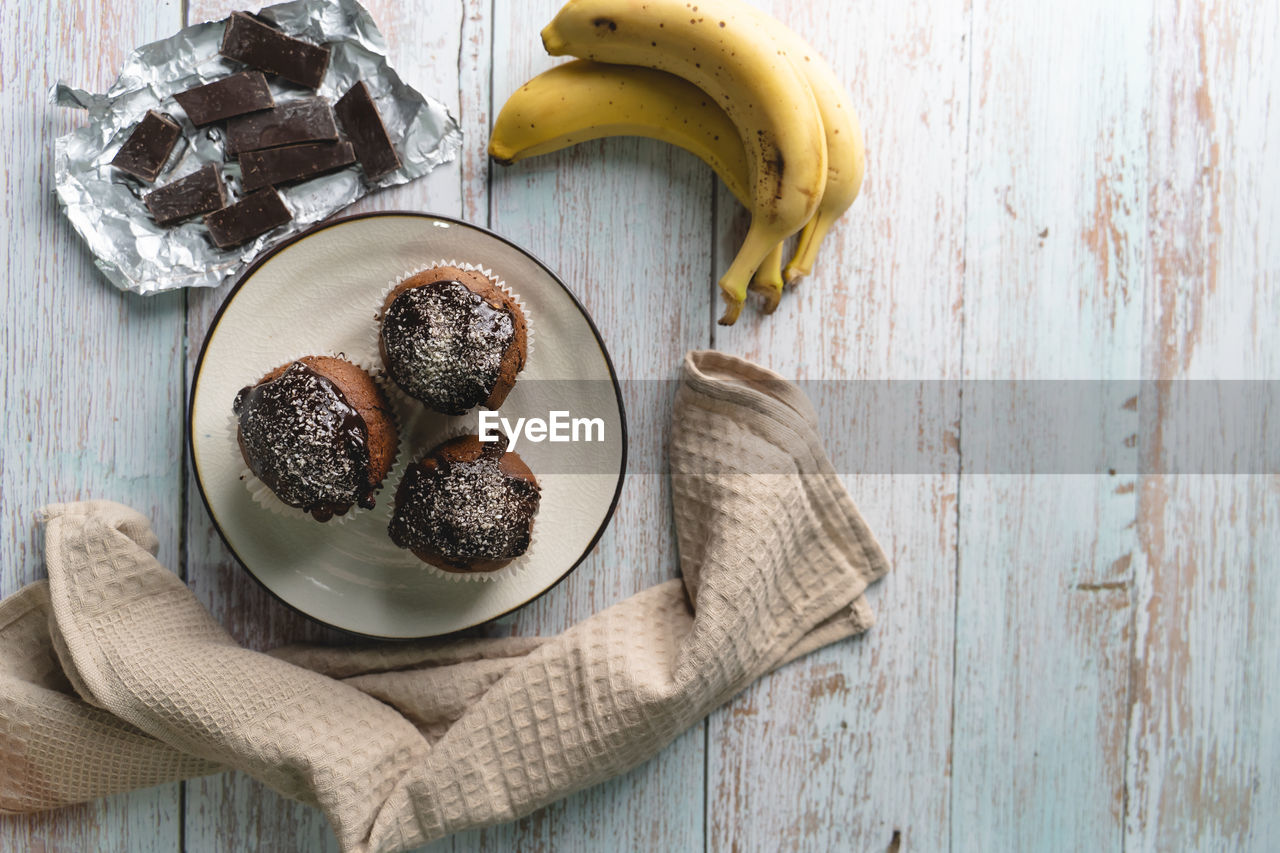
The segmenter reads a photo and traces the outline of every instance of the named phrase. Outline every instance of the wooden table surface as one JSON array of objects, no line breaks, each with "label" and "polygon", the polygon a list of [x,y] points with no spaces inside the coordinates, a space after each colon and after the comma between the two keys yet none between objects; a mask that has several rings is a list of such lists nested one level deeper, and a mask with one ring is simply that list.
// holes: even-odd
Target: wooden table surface
[{"label": "wooden table surface", "polygon": [[[448,103],[467,134],[462,158],[417,183],[367,199],[357,209],[418,208],[479,222],[527,247],[557,270],[595,317],[622,378],[672,378],[686,349],[715,346],[802,379],[1280,378],[1280,103],[1280,14],[1275,3],[1157,0],[764,2],[827,56],[852,92],[866,131],[869,165],[863,196],[838,228],[815,273],[768,319],[749,307],[736,327],[720,328],[714,284],[745,229],[745,214],[695,157],[651,141],[606,140],[502,170],[485,161],[489,120],[518,84],[551,64],[537,37],[556,0],[374,0],[368,4],[405,79]],[[1132,411],[1131,471],[1108,475],[995,475],[966,471],[966,402],[950,383],[938,383],[952,428],[928,437],[947,462],[938,473],[849,475],[845,480],[896,567],[871,595],[881,621],[865,638],[828,647],[762,680],[636,771],[514,823],[441,841],[430,850],[1274,850],[1280,835],[1280,627],[1280,480],[1273,476],[1160,475],[1162,411]],[[102,496],[133,504],[153,519],[166,560],[239,640],[257,649],[300,639],[340,640],[275,602],[235,564],[211,528],[184,455],[184,400],[200,341],[227,288],[143,298],[120,294],[99,275],[52,199],[52,141],[83,119],[45,102],[55,80],[103,91],[132,47],[239,7],[226,1],[17,0],[0,5],[0,181],[7,232],[3,271],[0,593],[44,576],[35,510],[45,502]],[[31,817],[0,819],[0,850],[93,851],[321,850],[335,846],[322,816],[239,774],[224,774]],[[614,522],[593,554],[568,582],[489,631],[551,634],[676,572],[666,482],[652,473],[628,477]],[[658,442],[670,412],[631,407],[632,435]],[[872,392],[853,411],[874,432],[877,402]],[[1053,442],[1070,424],[1045,423],[1035,441]]]}]

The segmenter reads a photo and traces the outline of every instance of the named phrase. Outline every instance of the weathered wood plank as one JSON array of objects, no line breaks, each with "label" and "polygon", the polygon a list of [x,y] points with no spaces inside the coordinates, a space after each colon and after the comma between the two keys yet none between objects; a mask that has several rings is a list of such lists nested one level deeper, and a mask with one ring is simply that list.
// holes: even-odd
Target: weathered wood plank
[{"label": "weathered wood plank", "polygon": [[[130,48],[175,29],[177,9],[150,7],[120,16],[117,5],[70,2],[63,4],[5,3],[0,13],[0,196],[9,234],[0,264],[4,298],[0,306],[0,424],[0,597],[46,574],[35,511],[47,502],[106,497],[133,505],[151,518],[161,542],[160,558],[175,566],[180,541],[182,293],[147,299],[120,293],[97,272],[87,251],[55,206],[52,166],[54,139],[83,121],[79,115],[47,105],[46,93],[58,78],[99,92],[109,86]],[[173,784],[22,819],[0,817],[0,850],[174,850],[179,843],[179,785]],[[92,42],[67,38],[64,34],[92,28]]]},{"label": "weathered wood plank", "polygon": [[460,159],[460,188],[461,201],[458,213],[464,220],[478,224],[488,223],[490,162],[487,153],[487,138],[496,106],[491,103],[491,59],[493,44],[492,0],[463,0],[457,78],[458,101],[456,113],[465,137]]},{"label": "weathered wood plank", "polygon": [[[391,62],[407,82],[446,104],[462,120],[472,146],[488,102],[487,5],[471,0],[463,4],[432,4],[428,10],[386,0],[365,3],[386,38]],[[253,847],[266,851],[336,849],[336,840],[319,810],[284,799],[243,774],[226,774],[190,782],[187,791],[185,823],[187,851]],[[350,641],[346,635],[325,629],[276,601],[240,567],[222,544],[210,522],[192,478],[188,484],[188,584],[238,640],[257,649],[298,641]],[[346,212],[385,209],[425,210],[456,216],[464,211],[463,198],[483,207],[484,175],[473,158],[441,167],[419,181],[370,195]],[[188,316],[188,371],[193,370],[203,338],[230,285],[214,291],[190,294]],[[189,8],[189,21],[220,18],[243,5],[229,0],[193,0]],[[465,94],[459,83],[459,64],[467,65]]]},{"label": "weathered wood plank", "polygon": [[[1138,415],[1115,398],[1101,423],[1093,411],[1045,417],[1023,427],[1013,448],[991,426],[1028,411],[1015,399],[1005,411],[989,408],[990,395],[972,394],[965,398],[960,437],[963,466],[959,518],[951,842],[956,849],[1120,849],[1122,835],[1128,657],[1131,637],[1130,581],[1134,534],[1136,450],[1120,446],[1116,477],[1035,472],[1036,455],[1021,448],[1054,447],[1082,433],[1103,437],[1135,433]],[[964,314],[964,372],[967,379],[1000,382],[1012,379],[1130,379],[1139,375],[1143,268],[1144,123],[1149,81],[1146,35],[1150,4],[1090,2],[1059,7],[980,2],[974,5]],[[1015,464],[1014,474],[990,473],[993,465]]]},{"label": "weathered wood plank", "polygon": [[[775,315],[763,318],[750,304],[735,327],[715,329],[714,344],[802,380],[846,428],[825,436],[829,453],[860,464],[843,466],[846,483],[896,568],[870,595],[879,621],[866,637],[822,650],[769,676],[711,718],[707,785],[710,850],[875,850],[894,849],[945,850],[948,842],[951,667],[957,466],[953,431],[958,412],[958,391],[947,383],[934,384],[919,405],[931,415],[919,445],[941,463],[934,471],[921,471],[917,458],[899,458],[892,447],[903,424],[886,418],[908,386],[861,385],[859,379],[959,378],[965,146],[968,74],[968,13],[957,4],[883,2],[820,5],[780,0],[762,5],[812,43],[846,83],[864,125],[869,168],[862,196],[829,238],[812,276],[787,293]],[[745,212],[721,189],[715,258],[717,274],[726,268],[745,229]]]},{"label": "weathered wood plank", "polygon": [[[1150,404],[1142,409],[1145,475],[1139,484],[1141,553],[1136,565],[1136,605],[1126,838],[1128,849],[1271,850],[1280,836],[1280,745],[1275,722],[1280,716],[1280,629],[1280,576],[1275,563],[1280,502],[1274,476],[1161,476],[1179,448],[1165,445],[1214,412]],[[1280,374],[1280,355],[1274,330],[1280,287],[1280,201],[1280,170],[1273,149],[1280,132],[1280,113],[1275,104],[1280,71],[1280,18],[1273,6],[1223,2],[1161,3],[1151,31],[1154,65],[1147,142],[1150,165],[1147,208],[1150,266],[1142,372],[1147,376],[1178,379],[1274,378]]]}]

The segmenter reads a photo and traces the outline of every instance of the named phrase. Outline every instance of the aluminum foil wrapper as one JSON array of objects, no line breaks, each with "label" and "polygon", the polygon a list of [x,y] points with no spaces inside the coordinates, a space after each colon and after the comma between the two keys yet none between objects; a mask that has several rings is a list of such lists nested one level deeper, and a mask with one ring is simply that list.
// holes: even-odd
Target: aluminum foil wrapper
[{"label": "aluminum foil wrapper", "polygon": [[[405,84],[387,62],[385,42],[366,9],[354,0],[300,0],[264,8],[259,14],[278,25],[283,32],[331,48],[330,65],[318,93],[334,103],[359,79],[368,84],[403,166],[376,182],[368,182],[356,166],[278,190],[294,216],[291,222],[236,248],[221,250],[213,245],[199,217],[168,228],[154,223],[141,199],[144,194],[213,162],[219,164],[233,199],[238,197],[239,165],[224,157],[222,123],[196,129],[171,95],[247,68],[218,54],[226,20],[189,26],[169,38],[140,47],[130,54],[119,76],[106,94],[93,94],[58,83],[50,94],[55,104],[88,110],[90,123],[58,139],[55,152],[56,194],[69,220],[90,247],[98,267],[119,288],[147,295],[183,287],[211,287],[243,271],[258,253],[342,209],[376,188],[406,183],[455,158],[462,142],[460,128],[445,106]],[[147,185],[114,169],[109,163],[149,108],[170,115],[181,124],[184,134],[154,185]],[[287,81],[267,75],[277,103],[313,94]]]}]

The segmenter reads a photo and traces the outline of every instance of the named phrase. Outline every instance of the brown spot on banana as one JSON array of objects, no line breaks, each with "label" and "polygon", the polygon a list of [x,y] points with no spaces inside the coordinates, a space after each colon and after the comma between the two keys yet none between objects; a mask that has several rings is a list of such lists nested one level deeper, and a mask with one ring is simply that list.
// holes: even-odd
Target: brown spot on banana
[{"label": "brown spot on banana", "polygon": [[783,185],[783,178],[785,167],[785,160],[780,150],[775,150],[773,155],[769,161],[770,167],[773,173],[775,182],[777,187],[775,191],[774,197],[780,199],[782,195]]}]

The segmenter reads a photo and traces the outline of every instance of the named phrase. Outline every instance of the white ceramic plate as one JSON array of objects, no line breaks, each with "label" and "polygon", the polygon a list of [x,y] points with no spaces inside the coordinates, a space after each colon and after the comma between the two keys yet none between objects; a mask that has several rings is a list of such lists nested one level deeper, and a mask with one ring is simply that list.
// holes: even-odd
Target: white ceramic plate
[{"label": "white ceramic plate", "polygon": [[[477,226],[413,212],[360,215],[324,224],[267,253],[246,272],[224,303],[208,335],[196,371],[188,418],[195,475],[210,515],[230,549],[253,576],[282,601],[314,619],[351,632],[386,638],[415,638],[445,634],[492,619],[533,600],[571,572],[594,546],[613,513],[627,460],[625,415],[614,371],[596,328],[572,294],[544,265],[518,247]],[[275,513],[254,502],[242,478],[244,464],[230,423],[235,394],[273,368],[306,354],[344,354],[353,361],[379,367],[374,318],[389,283],[407,271],[445,258],[487,266],[523,301],[533,332],[531,356],[500,413],[504,417],[548,417],[552,409],[604,421],[604,441],[567,443],[521,441],[515,448],[540,480],[542,498],[530,551],[496,580],[455,580],[433,572],[389,540],[386,530],[395,490],[407,461],[450,435],[478,427],[478,410],[457,419],[434,415],[406,400],[394,400],[408,444],[379,494],[378,506],[338,525]]]}]

